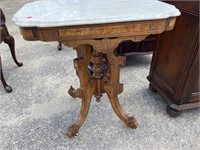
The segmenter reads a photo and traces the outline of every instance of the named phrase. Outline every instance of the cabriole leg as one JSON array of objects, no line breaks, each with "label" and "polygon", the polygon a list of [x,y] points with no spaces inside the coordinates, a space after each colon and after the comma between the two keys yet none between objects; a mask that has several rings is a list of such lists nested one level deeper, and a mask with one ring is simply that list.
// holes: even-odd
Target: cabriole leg
[{"label": "cabriole leg", "polygon": [[0,78],[5,90],[6,90],[7,93],[11,93],[12,92],[12,88],[8,85],[7,84],[4,78],[2,67],[1,54],[0,57]]},{"label": "cabriole leg", "polygon": [[78,132],[80,128],[84,122],[86,118],[88,113],[91,100],[92,95],[94,91],[91,87],[90,89],[83,90],[82,95],[82,104],[80,112],[78,117],[75,123],[68,128],[67,135],[70,139],[71,138],[77,135]]},{"label": "cabriole leg", "polygon": [[119,94],[123,91],[123,85],[119,83],[120,71],[120,65],[123,65],[125,62],[125,58],[124,56],[120,56],[116,57],[114,54],[114,53],[111,52],[107,55],[109,63],[109,68],[108,66],[109,71],[108,71],[110,75],[110,82],[107,82],[104,86],[105,91],[107,94],[110,100],[112,107],[117,115],[128,127],[136,129],[138,127],[138,123],[134,116],[130,117],[127,115],[125,113],[122,109],[117,96]]},{"label": "cabriole leg", "polygon": [[4,41],[7,45],[8,44],[9,47],[12,55],[12,57],[14,61],[19,67],[23,66],[23,63],[18,62],[16,58],[15,49],[15,41],[13,37],[14,36],[9,35]]}]

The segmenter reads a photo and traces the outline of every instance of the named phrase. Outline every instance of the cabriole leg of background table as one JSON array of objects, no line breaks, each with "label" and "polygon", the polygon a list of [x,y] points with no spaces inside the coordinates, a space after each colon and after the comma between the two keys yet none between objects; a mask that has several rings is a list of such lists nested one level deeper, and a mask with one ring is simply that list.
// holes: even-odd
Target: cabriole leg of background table
[{"label": "cabriole leg of background table", "polygon": [[11,93],[12,92],[12,88],[7,84],[4,78],[2,66],[1,55],[0,56],[0,80],[1,80],[5,90],[6,90],[7,93]]},{"label": "cabriole leg of background table", "polygon": [[14,36],[9,35],[4,41],[7,45],[8,44],[9,47],[12,55],[12,57],[14,61],[19,67],[23,66],[23,63],[17,61],[16,55],[15,52],[15,41],[13,37]]}]

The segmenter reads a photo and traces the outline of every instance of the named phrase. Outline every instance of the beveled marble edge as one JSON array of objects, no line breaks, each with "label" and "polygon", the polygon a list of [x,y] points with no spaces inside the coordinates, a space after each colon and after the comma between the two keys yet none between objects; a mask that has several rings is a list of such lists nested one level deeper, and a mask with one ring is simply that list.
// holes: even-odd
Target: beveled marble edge
[{"label": "beveled marble edge", "polygon": [[[100,1],[90,0],[73,0],[69,1],[65,0],[42,0],[28,3],[21,8],[12,18],[16,25],[23,27],[46,27],[65,26],[80,25],[95,24],[99,24],[119,22],[139,21],[144,20],[152,20],[163,19],[171,17],[176,17],[180,15],[180,11],[172,5],[168,4],[155,0],[136,0],[132,1],[128,0],[104,0]],[[109,7],[108,4],[113,4]],[[40,13],[43,12],[43,14]]]}]

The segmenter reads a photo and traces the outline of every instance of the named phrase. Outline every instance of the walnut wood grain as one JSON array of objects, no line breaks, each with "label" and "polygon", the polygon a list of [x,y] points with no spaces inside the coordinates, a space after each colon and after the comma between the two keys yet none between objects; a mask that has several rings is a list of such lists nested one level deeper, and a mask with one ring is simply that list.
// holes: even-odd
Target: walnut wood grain
[{"label": "walnut wood grain", "polygon": [[91,97],[94,96],[99,103],[102,95],[105,93],[107,94],[110,100],[112,107],[117,115],[128,127],[132,128],[137,129],[138,123],[134,116],[130,117],[123,111],[121,107],[118,99],[118,95],[123,91],[123,84],[119,83],[120,73],[120,66],[125,64],[126,56],[116,56],[114,51],[122,41],[127,40],[136,42],[144,40],[147,36],[153,34],[157,34],[173,29],[175,22],[176,18],[167,18],[169,19],[153,20],[145,21],[129,22],[119,23],[101,24],[93,25],[71,26],[61,27],[41,28],[33,27],[25,28],[21,27],[20,30],[22,35],[25,40],[34,41],[38,40],[45,41],[58,41],[63,44],[67,46],[72,47],[77,51],[77,57],[74,61],[74,66],[76,73],[80,80],[80,88],[75,89],[71,86],[68,92],[72,97],[76,98],[80,98],[82,100],[82,104],[79,116],[74,124],[70,126],[67,132],[67,136],[71,138],[76,135],[85,120],[88,113],[91,100]]},{"label": "walnut wood grain", "polygon": [[125,37],[141,35],[159,34],[167,30],[172,30],[175,23],[176,18],[169,18],[167,19],[159,20],[131,22],[117,23],[100,24],[94,25],[81,25],[77,26],[55,27],[44,28],[36,27],[20,27],[20,30],[22,35],[25,40],[32,41],[38,40],[45,41],[55,41],[57,40],[61,42],[80,40],[104,38]]}]

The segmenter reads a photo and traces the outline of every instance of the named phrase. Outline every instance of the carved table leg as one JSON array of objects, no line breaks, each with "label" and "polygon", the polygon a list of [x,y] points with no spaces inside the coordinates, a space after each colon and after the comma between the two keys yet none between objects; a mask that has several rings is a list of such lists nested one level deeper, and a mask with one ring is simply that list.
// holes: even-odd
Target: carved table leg
[{"label": "carved table leg", "polygon": [[71,96],[75,98],[78,97],[82,99],[82,104],[79,116],[75,123],[68,128],[67,135],[70,138],[74,137],[78,132],[78,131],[84,122],[86,118],[88,113],[92,95],[93,95],[94,91],[94,86],[91,85],[89,81],[88,66],[90,62],[91,52],[91,46],[87,45],[83,45],[76,48],[77,52],[78,58],[74,59],[74,66],[76,70],[76,72],[80,80],[80,88],[76,90],[72,87],[70,88],[68,92]]},{"label": "carved table leg", "polygon": [[105,91],[107,94],[110,100],[112,107],[119,118],[129,127],[134,129],[138,127],[138,123],[134,116],[130,117],[124,113],[124,112],[121,107],[119,102],[118,97],[117,95],[121,93],[123,90],[123,84],[120,84],[119,81],[120,69],[120,65],[124,64],[125,62],[125,57],[121,56],[116,57],[113,52],[111,52],[107,54],[108,59],[109,63],[110,81],[105,84],[104,87]]},{"label": "carved table leg", "polygon": [[80,46],[74,48],[77,52],[78,57],[74,61],[74,66],[76,70],[76,73],[80,80],[80,87],[76,90],[71,86],[68,92],[73,98],[78,98],[82,99],[82,105],[80,113],[77,120],[74,124],[70,126],[67,132],[67,136],[71,138],[76,135],[78,131],[84,122],[88,113],[92,95],[96,98],[97,102],[99,102],[101,97],[103,93],[107,93],[111,103],[112,107],[119,118],[129,127],[134,129],[138,127],[138,123],[136,119],[125,114],[120,105],[117,95],[123,91],[123,85],[119,83],[120,65],[125,64],[125,56],[120,56],[116,57],[114,54],[114,49],[118,46],[119,41],[112,43],[110,39],[98,39],[93,41],[93,49],[91,46],[78,44],[72,42],[71,44],[66,42],[65,44],[71,46],[76,44]]},{"label": "carved table leg", "polygon": [[[120,105],[117,94],[115,92],[112,88],[111,86],[106,88],[105,89],[105,90],[109,98],[113,109],[117,115],[128,127],[136,129],[138,127],[138,123],[134,116],[130,117],[129,116],[125,114]],[[113,90],[110,90],[111,89]]]},{"label": "carved table leg", "polygon": [[73,136],[77,135],[78,132],[80,128],[84,122],[86,118],[88,113],[91,100],[92,95],[94,91],[92,88],[88,88],[90,89],[84,89],[82,92],[82,104],[79,116],[78,117],[78,118],[74,124],[69,127],[67,132],[67,136],[70,138],[75,137]]},{"label": "carved table leg", "polygon": [[23,66],[23,63],[18,62],[16,58],[15,51],[15,42],[13,36],[9,35],[4,41],[7,45],[8,43],[12,56],[12,57],[14,61],[19,67]]},{"label": "carved table leg", "polygon": [[2,67],[1,54],[0,57],[0,78],[4,87],[4,89],[5,89],[7,93],[11,93],[12,92],[12,88],[8,85],[7,84],[4,78],[3,73]]}]

